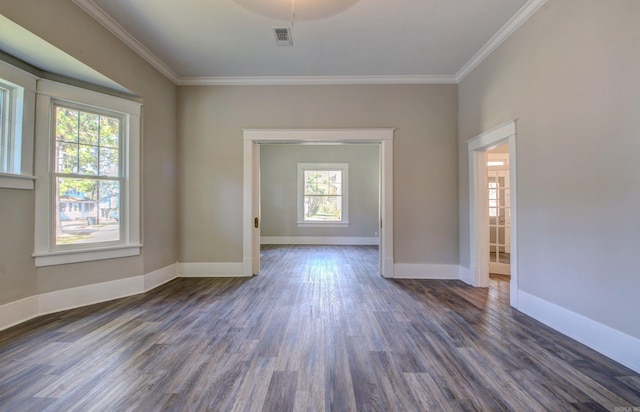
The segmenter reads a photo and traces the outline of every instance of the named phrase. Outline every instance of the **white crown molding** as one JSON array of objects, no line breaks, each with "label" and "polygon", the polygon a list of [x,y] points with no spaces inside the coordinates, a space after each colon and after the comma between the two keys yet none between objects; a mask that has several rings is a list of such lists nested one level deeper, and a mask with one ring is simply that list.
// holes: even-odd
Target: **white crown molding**
[{"label": "white crown molding", "polygon": [[388,76],[246,76],[180,77],[167,65],[128,32],[91,0],[73,0],[73,2],[122,41],[136,53],[176,85],[181,86],[232,85],[342,85],[409,84],[458,84],[541,7],[545,4],[547,0],[529,0],[479,51],[454,75],[410,75]]},{"label": "white crown molding", "polygon": [[73,0],[74,3],[103,26],[117,37],[142,58],[175,84],[177,84],[179,79],[176,73],[168,66],[128,32],[91,0]]},{"label": "white crown molding", "polygon": [[361,84],[365,85],[386,84],[457,84],[456,77],[444,75],[440,76],[422,75],[407,75],[405,76],[258,76],[252,77],[248,76],[244,77],[182,77],[178,79],[177,84],[183,86],[224,85],[356,85]]},{"label": "white crown molding", "polygon": [[547,0],[529,0],[486,44],[454,75],[457,83],[459,83],[495,50],[509,37],[541,7],[545,4]]}]

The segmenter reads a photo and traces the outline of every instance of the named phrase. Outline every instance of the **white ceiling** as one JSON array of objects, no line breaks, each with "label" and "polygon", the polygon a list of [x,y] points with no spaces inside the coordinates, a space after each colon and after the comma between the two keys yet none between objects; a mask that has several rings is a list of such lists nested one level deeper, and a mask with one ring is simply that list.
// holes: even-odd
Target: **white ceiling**
[{"label": "white ceiling", "polygon": [[[303,81],[311,83],[369,82],[390,83],[456,83],[543,4],[544,0],[177,0],[73,0],[81,7],[123,40],[177,84],[270,83]],[[291,26],[291,1],[295,1],[296,17],[292,33],[294,45],[290,47],[277,46],[272,28]]]}]

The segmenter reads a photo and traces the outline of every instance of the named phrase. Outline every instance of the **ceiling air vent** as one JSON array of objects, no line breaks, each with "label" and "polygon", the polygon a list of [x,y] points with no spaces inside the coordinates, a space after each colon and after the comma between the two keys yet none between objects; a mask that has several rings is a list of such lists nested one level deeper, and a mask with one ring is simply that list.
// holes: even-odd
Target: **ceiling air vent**
[{"label": "ceiling air vent", "polygon": [[289,28],[273,28],[276,37],[277,45],[280,46],[292,46],[293,44],[292,38],[291,35],[291,29]]}]

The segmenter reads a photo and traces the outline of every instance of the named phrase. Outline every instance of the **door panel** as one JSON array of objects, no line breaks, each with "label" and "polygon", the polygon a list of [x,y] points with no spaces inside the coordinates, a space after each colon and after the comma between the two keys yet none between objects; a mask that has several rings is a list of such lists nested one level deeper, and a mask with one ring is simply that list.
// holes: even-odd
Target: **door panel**
[{"label": "door panel", "polygon": [[494,167],[488,167],[488,184],[489,220],[489,272],[495,274],[510,275],[510,228],[511,222],[509,173],[508,166],[500,168]]}]

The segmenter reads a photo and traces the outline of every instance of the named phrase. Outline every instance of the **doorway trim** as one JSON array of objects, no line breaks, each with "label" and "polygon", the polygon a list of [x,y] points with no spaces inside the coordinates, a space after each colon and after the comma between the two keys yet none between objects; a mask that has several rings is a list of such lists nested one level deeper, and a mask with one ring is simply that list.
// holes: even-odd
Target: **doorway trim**
[{"label": "doorway trim", "polygon": [[486,152],[491,149],[503,143],[509,143],[509,165],[511,226],[511,261],[510,302],[511,306],[518,308],[518,274],[517,217],[516,140],[516,120],[512,120],[483,133],[467,141],[469,156],[469,220],[470,258],[470,269],[475,287],[488,287],[489,281],[489,239],[488,204],[486,198],[487,177]]},{"label": "doorway trim", "polygon": [[260,219],[259,194],[259,143],[380,143],[380,242],[379,246],[380,258],[380,273],[385,277],[390,278],[394,277],[393,236],[393,140],[394,128],[375,128],[373,129],[243,129],[243,275],[250,276],[259,272],[259,230],[254,227],[254,218]]}]

